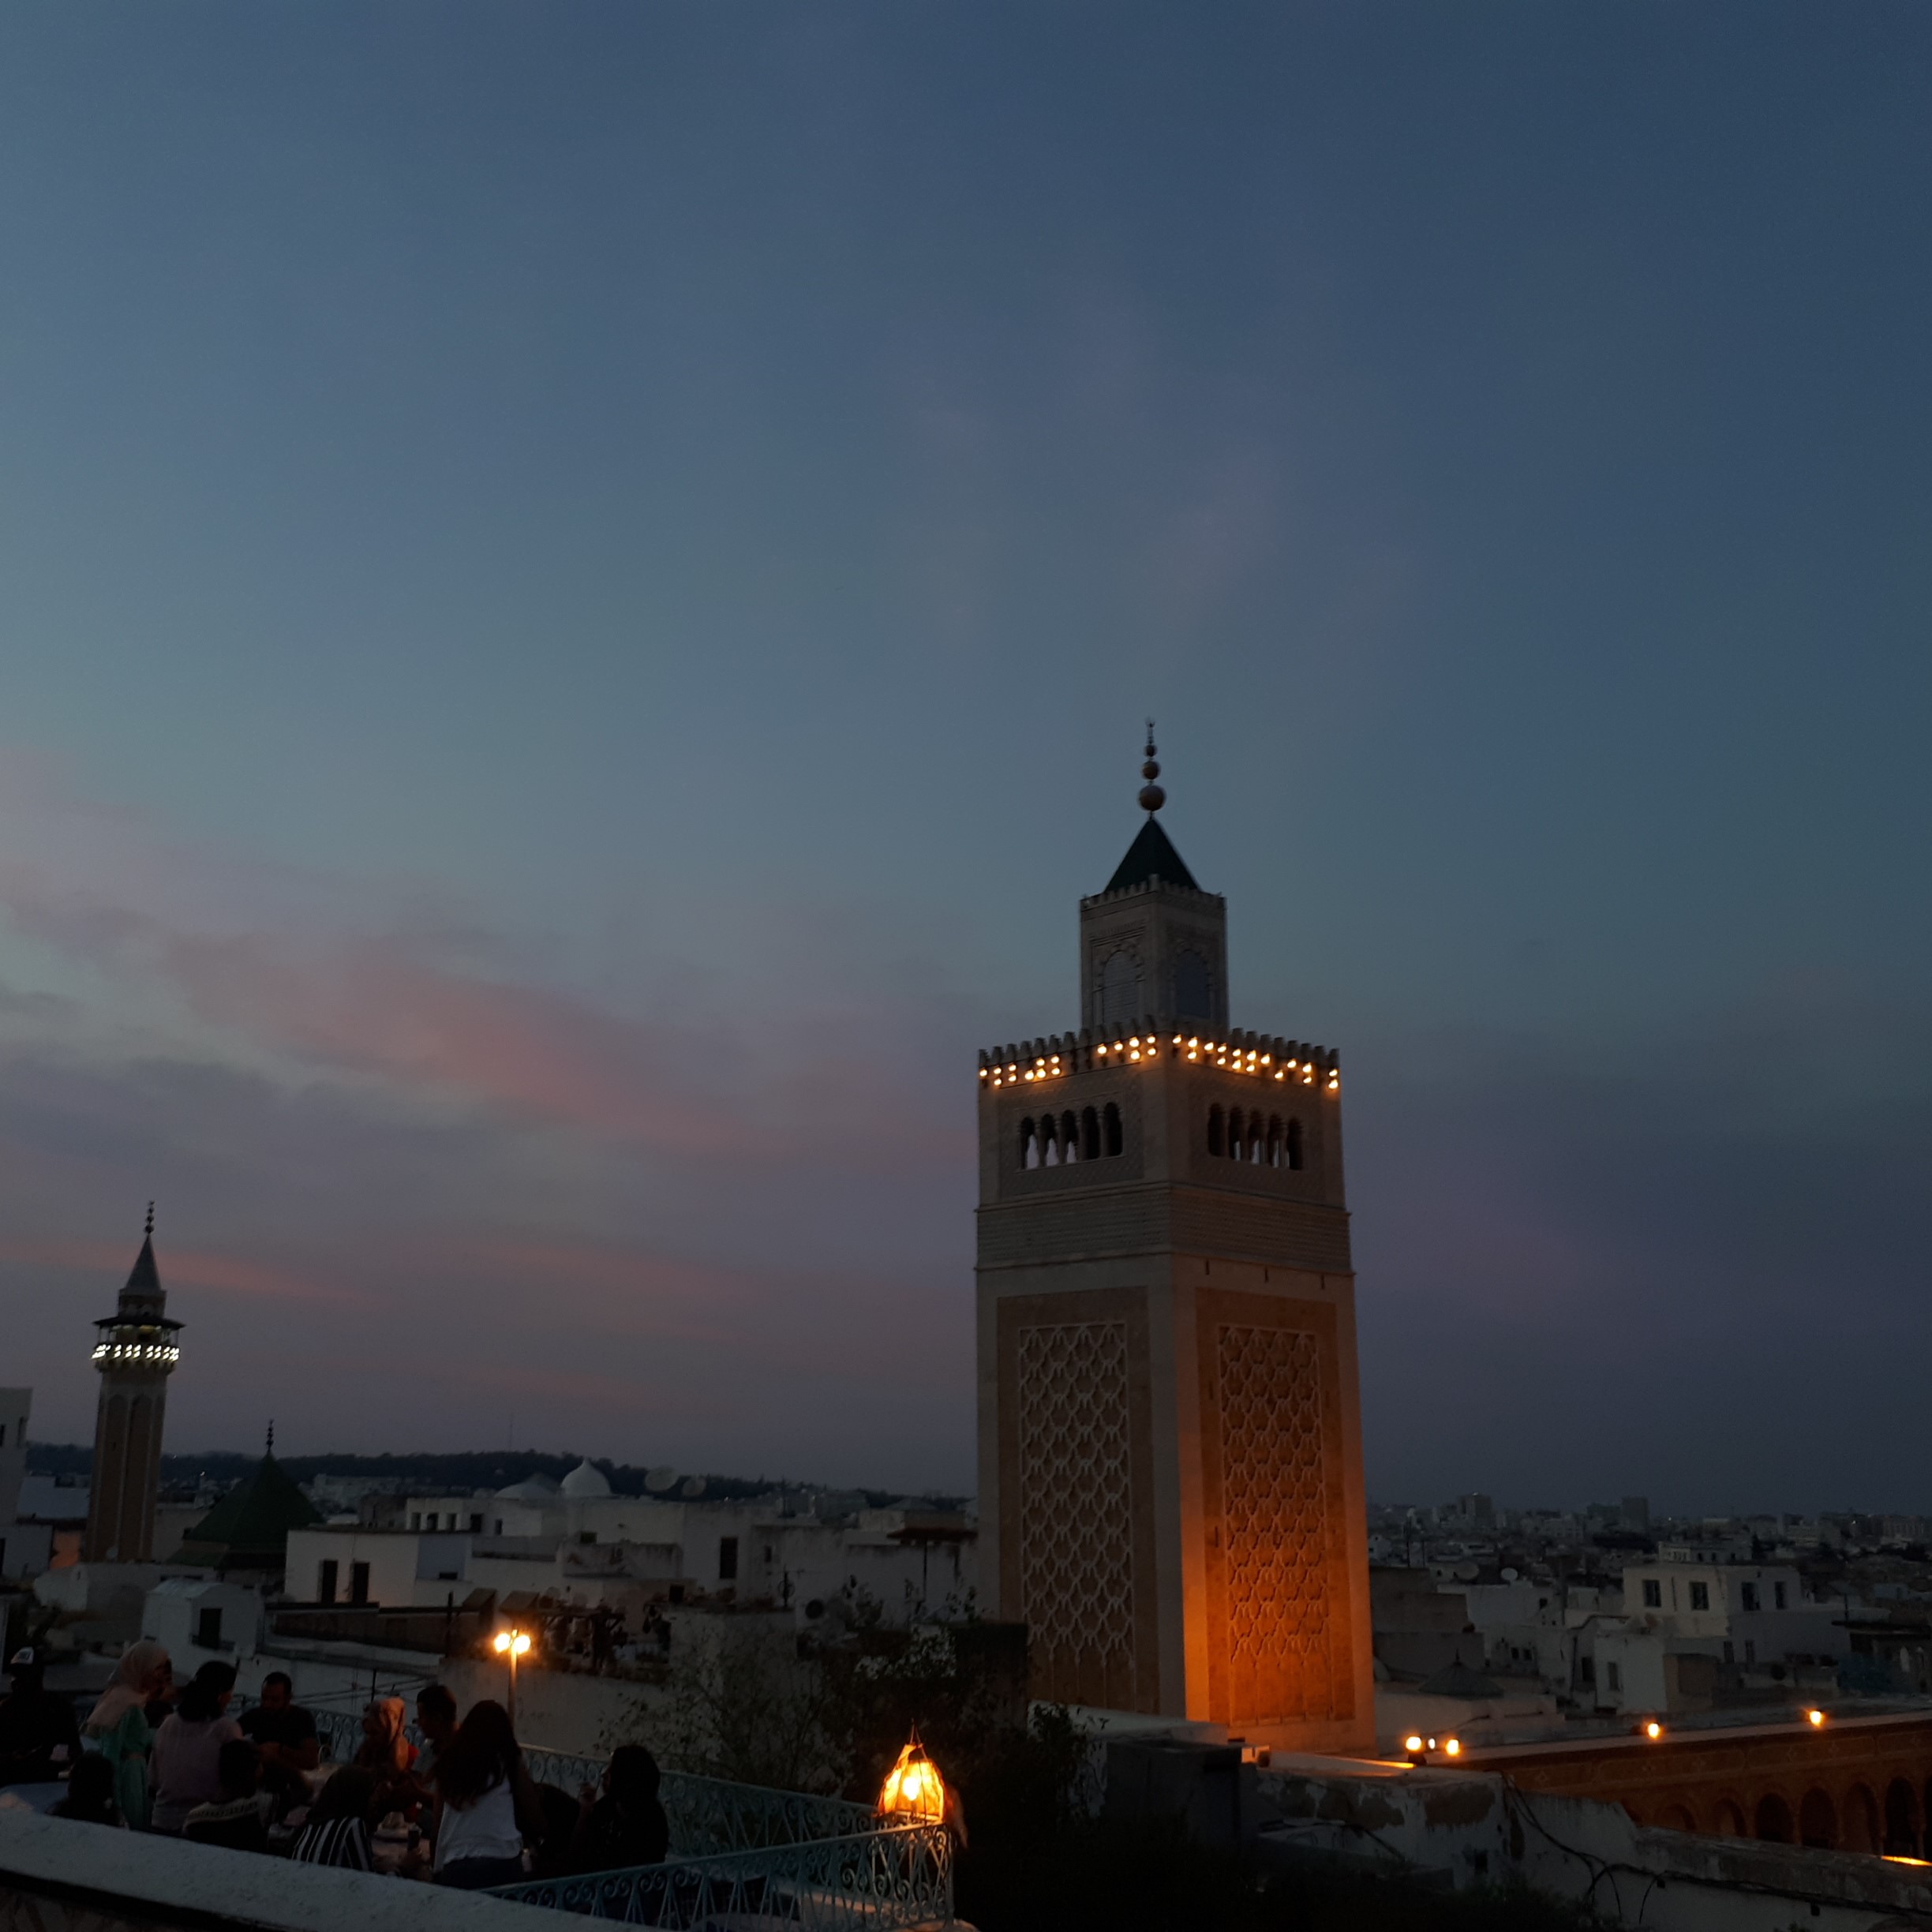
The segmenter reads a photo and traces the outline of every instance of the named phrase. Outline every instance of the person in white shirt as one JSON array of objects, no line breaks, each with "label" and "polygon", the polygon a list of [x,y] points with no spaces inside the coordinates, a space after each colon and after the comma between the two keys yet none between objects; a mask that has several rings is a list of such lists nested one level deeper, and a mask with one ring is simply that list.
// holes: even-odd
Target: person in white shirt
[{"label": "person in white shirt", "polygon": [[243,1738],[239,1725],[224,1714],[233,1693],[235,1672],[227,1664],[212,1661],[203,1665],[182,1693],[174,1711],[159,1725],[152,1749],[152,1801],[151,1828],[159,1833],[180,1833],[195,1807],[220,1800],[219,1758],[223,1745]]},{"label": "person in white shirt", "polygon": [[434,1877],[436,1882],[462,1889],[478,1889],[517,1883],[526,1875],[523,1852],[526,1837],[541,1843],[544,1825],[540,1803],[522,1758],[508,1714],[502,1705],[486,1699],[472,1707],[447,1746],[438,1756],[432,1776],[436,1792]]}]

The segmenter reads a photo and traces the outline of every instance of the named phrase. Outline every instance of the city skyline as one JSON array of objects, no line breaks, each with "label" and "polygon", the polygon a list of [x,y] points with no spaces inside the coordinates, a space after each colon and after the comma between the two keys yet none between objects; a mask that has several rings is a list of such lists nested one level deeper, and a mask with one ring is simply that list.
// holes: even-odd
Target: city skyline
[{"label": "city skyline", "polygon": [[1647,1492],[1657,1507],[1932,1510],[1932,1475],[1911,1430],[1928,1316],[1913,1208],[1929,1145],[1923,571],[1922,105],[1932,36],[1904,9],[1822,17],[1722,7],[1599,17],[1230,9],[1185,49],[1154,9],[825,13],[331,9],[328,16],[17,10],[0,24],[0,237],[17,270],[0,295],[0,1290],[39,1439],[89,1439],[92,1328],[127,1274],[150,1196],[169,1310],[185,1323],[167,1446],[305,1449],[487,1447],[515,1432],[621,1459],[971,1491],[974,1051],[1077,1020],[1074,916],[1133,837],[1142,719],[1159,717],[1169,831],[1202,886],[1228,897],[1233,1022],[1335,1046],[1346,1073],[1368,1493]]}]

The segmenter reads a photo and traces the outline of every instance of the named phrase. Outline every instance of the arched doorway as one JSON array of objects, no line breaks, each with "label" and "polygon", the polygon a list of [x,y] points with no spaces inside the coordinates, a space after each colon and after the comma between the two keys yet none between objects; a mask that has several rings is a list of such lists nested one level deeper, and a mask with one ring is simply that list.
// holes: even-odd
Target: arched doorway
[{"label": "arched doorway", "polygon": [[1885,1852],[1893,1855],[1916,1856],[1919,1851],[1918,1803],[1914,1786],[1907,1780],[1900,1777],[1892,1780],[1887,1788],[1885,1803]]},{"label": "arched doorway", "polygon": [[1793,1842],[1794,1834],[1791,1810],[1784,1799],[1775,1794],[1767,1794],[1758,1800],[1754,1814],[1755,1837],[1762,1841],[1787,1844]]},{"label": "arched doorway", "polygon": [[1799,1822],[1801,1844],[1813,1848],[1833,1849],[1837,1848],[1838,1836],[1837,1812],[1830,1796],[1823,1789],[1814,1787],[1806,1793],[1801,1802]]},{"label": "arched doorway", "polygon": [[1876,1796],[1870,1786],[1862,1783],[1853,1785],[1847,1795],[1843,1814],[1843,1848],[1849,1852],[1870,1855],[1880,1852],[1882,1837]]},{"label": "arched doorway", "polygon": [[1742,1838],[1747,1835],[1743,1808],[1735,1802],[1728,1799],[1720,1801],[1714,1810],[1714,1830],[1717,1836]]},{"label": "arched doorway", "polygon": [[1669,1804],[1661,1808],[1656,1822],[1661,1828],[1687,1833],[1694,1833],[1698,1829],[1694,1817],[1687,1807],[1680,1804]]}]

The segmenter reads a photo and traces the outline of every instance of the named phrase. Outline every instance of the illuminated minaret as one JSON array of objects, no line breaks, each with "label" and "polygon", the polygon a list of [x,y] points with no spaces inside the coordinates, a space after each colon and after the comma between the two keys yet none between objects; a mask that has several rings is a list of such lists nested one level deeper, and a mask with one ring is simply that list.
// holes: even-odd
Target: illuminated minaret
[{"label": "illuminated minaret", "polygon": [[1373,1690],[1354,1323],[1354,1283],[1342,1179],[1340,1065],[1331,1049],[1230,1026],[1224,900],[1200,889],[1155,815],[1164,803],[1150,726],[1138,834],[1103,891],[1080,901],[1080,1028],[987,1051],[979,1064],[981,1190],[978,1239],[981,1588],[994,1616],[1027,1624],[1035,1697],[1219,1724],[1286,1749],[1361,1751],[1373,1745]]},{"label": "illuminated minaret", "polygon": [[101,1376],[84,1556],[92,1562],[147,1563],[152,1560],[167,1378],[180,1357],[175,1337],[183,1324],[167,1317],[152,1245],[153,1204],[150,1203],[143,1244],[113,1314],[95,1321],[98,1339],[92,1359]]}]

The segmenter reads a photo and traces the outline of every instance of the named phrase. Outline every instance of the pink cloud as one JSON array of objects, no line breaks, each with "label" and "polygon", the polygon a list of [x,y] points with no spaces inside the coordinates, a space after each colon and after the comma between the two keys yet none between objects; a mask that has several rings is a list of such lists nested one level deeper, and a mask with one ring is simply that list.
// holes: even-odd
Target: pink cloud
[{"label": "pink cloud", "polygon": [[[236,1255],[170,1248],[166,1252],[162,1281],[166,1290],[186,1288],[258,1300],[284,1301],[368,1308],[376,1305],[374,1297],[358,1290],[320,1282],[313,1279]],[[132,1264],[134,1251],[130,1243],[52,1239],[36,1241],[0,1241],[0,1264],[86,1272],[101,1279],[102,1313],[110,1310],[113,1296]]]},{"label": "pink cloud", "polygon": [[843,1043],[820,1024],[770,1023],[763,1043],[723,1023],[657,1023],[619,1014],[554,988],[450,968],[401,937],[368,936],[305,944],[249,932],[217,935],[190,931],[125,904],[54,887],[32,867],[0,867],[0,902],[21,933],[125,978],[171,987],[199,1022],[306,1063],[481,1106],[525,1124],[564,1126],[641,1145],[684,1160],[796,1160],[900,1169],[971,1159],[966,1112],[949,1128],[908,1098],[891,1055],[874,1051],[856,1017],[842,1022]]}]

